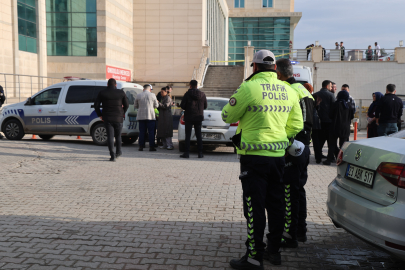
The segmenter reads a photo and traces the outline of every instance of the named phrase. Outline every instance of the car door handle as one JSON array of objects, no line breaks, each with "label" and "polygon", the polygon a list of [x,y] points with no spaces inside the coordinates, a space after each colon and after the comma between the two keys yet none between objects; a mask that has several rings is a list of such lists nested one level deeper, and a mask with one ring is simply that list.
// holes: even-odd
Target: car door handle
[{"label": "car door handle", "polygon": [[66,110],[61,110],[58,112],[65,113],[68,111]]},{"label": "car door handle", "polygon": [[58,111],[54,110],[50,110],[49,113],[56,113]]}]

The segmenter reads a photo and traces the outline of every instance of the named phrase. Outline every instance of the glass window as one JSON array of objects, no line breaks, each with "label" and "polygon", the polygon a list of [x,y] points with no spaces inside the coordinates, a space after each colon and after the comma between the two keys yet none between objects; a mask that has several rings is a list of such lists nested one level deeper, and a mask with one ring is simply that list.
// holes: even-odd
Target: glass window
[{"label": "glass window", "polygon": [[227,104],[228,104],[228,101],[226,100],[213,100],[209,99],[211,100],[207,100],[207,109],[205,110],[222,111],[223,107]]},{"label": "glass window", "polygon": [[67,104],[72,103],[94,103],[93,97],[94,87],[95,86],[70,86],[67,93],[65,101]]},{"label": "glass window", "polygon": [[47,35],[48,47],[47,52],[49,56],[97,56],[97,25],[96,0],[46,0],[47,20]]},{"label": "glass window", "polygon": [[263,0],[263,8],[272,8],[273,6],[273,0]]},{"label": "glass window", "polygon": [[35,0],[18,0],[17,4],[18,24],[18,29],[19,39],[18,37],[19,45],[19,50],[28,52],[37,53],[37,42],[36,37],[37,39],[36,10],[36,5]]},{"label": "glass window", "polygon": [[58,99],[61,91],[61,88],[53,88],[55,89],[50,89],[43,92],[39,94],[32,99],[32,104],[39,105],[55,105],[58,103]]},{"label": "glass window", "polygon": [[244,4],[244,0],[235,0],[234,4],[235,2],[235,8],[244,8],[245,7]]}]

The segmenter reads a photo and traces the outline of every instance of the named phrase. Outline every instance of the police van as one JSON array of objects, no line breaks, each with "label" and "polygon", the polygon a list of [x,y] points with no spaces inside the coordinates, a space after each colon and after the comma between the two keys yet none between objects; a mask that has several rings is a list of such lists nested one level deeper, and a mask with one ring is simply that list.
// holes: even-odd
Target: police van
[{"label": "police van", "polygon": [[[58,83],[48,87],[37,93],[25,101],[0,108],[0,126],[1,130],[9,140],[21,140],[25,134],[35,134],[44,140],[49,140],[56,135],[91,136],[95,144],[100,145],[107,145],[107,133],[103,123],[94,110],[94,102],[99,92],[107,87],[107,81],[99,80],[77,80]],[[122,134],[122,141],[126,144],[134,143],[137,139],[139,135],[139,128],[136,119],[137,112],[134,107],[134,102],[137,95],[143,91],[143,87],[137,84],[117,81],[117,88],[121,89],[125,92],[129,102],[129,107],[124,120]]]}]

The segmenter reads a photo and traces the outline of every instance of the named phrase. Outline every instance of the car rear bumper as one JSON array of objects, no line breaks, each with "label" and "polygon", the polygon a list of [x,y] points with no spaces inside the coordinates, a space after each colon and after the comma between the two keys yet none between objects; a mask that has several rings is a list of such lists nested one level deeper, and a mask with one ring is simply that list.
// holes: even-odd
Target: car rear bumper
[{"label": "car rear bumper", "polygon": [[[208,129],[202,128],[202,133],[215,133],[222,134],[220,139],[215,139],[217,140],[203,138],[203,144],[228,144],[232,143],[232,139],[231,138],[235,135],[236,131],[236,127],[231,127],[228,129]],[[178,140],[181,141],[185,141],[185,126],[183,125],[179,125],[178,132]],[[197,140],[194,129],[193,127],[191,134],[190,142],[196,142]]]},{"label": "car rear bumper", "polygon": [[405,221],[405,203],[398,201],[390,206],[383,206],[356,195],[340,187],[335,180],[328,186],[327,213],[332,220],[349,232],[368,242],[372,243],[402,259],[405,260],[405,251],[386,246],[386,241],[405,247],[405,232],[403,228]]}]

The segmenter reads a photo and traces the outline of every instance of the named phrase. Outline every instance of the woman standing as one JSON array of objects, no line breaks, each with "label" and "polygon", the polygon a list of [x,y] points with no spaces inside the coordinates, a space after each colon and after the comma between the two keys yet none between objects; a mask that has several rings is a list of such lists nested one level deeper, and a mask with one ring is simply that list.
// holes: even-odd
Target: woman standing
[{"label": "woman standing", "polygon": [[162,139],[163,146],[159,148],[170,150],[173,150],[173,145],[172,141],[173,133],[173,121],[172,117],[171,108],[172,100],[168,94],[166,87],[161,89],[161,102],[159,102],[159,119],[157,129],[157,137]]},{"label": "woman standing", "polygon": [[383,97],[383,94],[380,92],[376,92],[372,94],[373,97],[373,101],[369,108],[367,113],[368,127],[367,138],[369,138],[378,137],[378,133],[377,131],[378,127],[376,123],[375,114],[376,109],[378,105],[379,100]]},{"label": "woman standing", "polygon": [[367,50],[366,51],[366,59],[367,61],[371,61],[373,57],[373,49],[372,51],[371,45],[369,45]]},{"label": "woman standing", "polygon": [[[337,139],[339,139],[339,148],[342,148],[344,142],[349,141],[351,120],[354,118],[354,113],[352,108],[349,103],[349,93],[343,90],[338,93],[336,102],[332,104],[330,113],[330,117],[332,121],[332,134],[334,134],[334,141],[333,145],[336,145]],[[338,157],[339,149],[334,149],[334,155]]]}]

